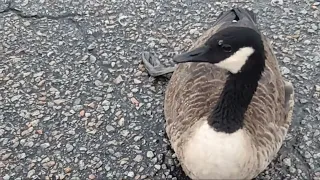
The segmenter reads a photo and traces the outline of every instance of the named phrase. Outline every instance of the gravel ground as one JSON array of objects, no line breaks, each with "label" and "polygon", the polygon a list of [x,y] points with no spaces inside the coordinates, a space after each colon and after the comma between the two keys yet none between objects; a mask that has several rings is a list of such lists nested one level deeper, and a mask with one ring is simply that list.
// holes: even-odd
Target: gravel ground
[{"label": "gravel ground", "polygon": [[155,79],[148,76],[141,63],[140,53],[144,50],[152,51],[167,65],[172,64],[171,57],[176,53],[182,52],[214,22],[221,11],[228,10],[231,6],[250,7],[257,13],[260,29],[271,38],[284,75],[294,83],[296,90],[296,104],[293,123],[285,144],[276,160],[256,179],[320,179],[320,80],[318,71],[320,60],[319,14],[320,2],[313,0],[294,0],[275,3],[268,0],[246,1],[240,0],[213,2],[202,0],[193,1],[149,0],[89,0],[0,0],[0,165],[0,180],[31,178],[90,179],[187,179],[182,173],[174,154],[170,149],[164,131],[163,100],[167,79]]}]

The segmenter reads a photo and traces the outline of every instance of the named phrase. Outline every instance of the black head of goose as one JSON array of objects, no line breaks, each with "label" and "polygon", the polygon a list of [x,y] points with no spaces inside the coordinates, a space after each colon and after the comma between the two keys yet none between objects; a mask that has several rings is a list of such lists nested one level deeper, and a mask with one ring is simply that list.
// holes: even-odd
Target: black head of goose
[{"label": "black head of goose", "polygon": [[[222,131],[228,133],[232,133],[241,128],[242,128],[244,115],[256,89],[265,66],[265,54],[263,42],[259,33],[255,30],[251,28],[231,26],[215,34],[203,45],[191,51],[175,57],[174,60],[176,63],[199,62],[211,63],[220,68],[228,70],[228,78],[217,104],[208,120],[210,125],[216,129],[216,131]],[[229,105],[233,103],[233,107]]]}]

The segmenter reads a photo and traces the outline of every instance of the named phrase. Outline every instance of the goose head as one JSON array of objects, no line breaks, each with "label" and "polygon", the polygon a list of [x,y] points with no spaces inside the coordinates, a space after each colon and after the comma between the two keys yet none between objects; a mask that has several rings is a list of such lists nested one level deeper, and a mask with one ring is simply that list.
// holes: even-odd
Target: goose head
[{"label": "goose head", "polygon": [[188,52],[181,54],[177,56],[173,59],[175,63],[197,62],[201,62],[210,63],[215,65],[228,71],[232,74],[238,74],[244,72],[250,72],[254,70],[259,70],[260,72],[263,70],[265,63],[265,54],[263,42],[260,34],[255,30],[251,28],[243,27],[229,27],[219,31],[212,36],[201,46]]}]

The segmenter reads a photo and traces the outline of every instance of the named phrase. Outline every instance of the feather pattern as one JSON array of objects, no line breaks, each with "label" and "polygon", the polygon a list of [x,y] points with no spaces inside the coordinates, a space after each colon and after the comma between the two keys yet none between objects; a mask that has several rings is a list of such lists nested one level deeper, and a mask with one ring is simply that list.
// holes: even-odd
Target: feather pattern
[{"label": "feather pattern", "polygon": [[[185,154],[185,148],[189,140],[194,134],[201,123],[206,121],[209,115],[218,99],[227,79],[227,71],[219,68],[212,64],[206,63],[194,63],[190,62],[188,63],[178,64],[177,67],[170,80],[166,90],[164,111],[166,119],[166,130],[172,146],[178,157],[184,170],[190,177],[197,178],[184,164]],[[244,117],[244,126],[243,128],[250,139],[252,148],[252,157],[247,162],[248,169],[247,175],[242,178],[253,178],[266,168],[276,155],[281,146],[290,125],[294,103],[294,94],[292,90],[289,100],[285,100],[287,84],[280,73],[278,63],[270,44],[267,38],[262,35],[265,49],[266,61],[266,65],[256,91],[249,105]],[[193,45],[190,50],[200,46],[217,31],[222,24],[218,24],[205,32]]]}]

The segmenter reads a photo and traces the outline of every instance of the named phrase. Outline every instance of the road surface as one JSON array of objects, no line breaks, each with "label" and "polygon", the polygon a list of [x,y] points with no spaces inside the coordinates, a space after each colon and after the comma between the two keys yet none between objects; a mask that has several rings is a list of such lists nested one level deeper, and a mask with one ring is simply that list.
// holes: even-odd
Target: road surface
[{"label": "road surface", "polygon": [[178,1],[164,0],[89,0],[0,0],[0,177],[5,180],[30,178],[83,179],[186,179],[181,170],[169,145],[164,132],[163,98],[167,80],[150,78],[141,63],[141,52],[145,50],[155,53],[167,67],[172,64],[171,59],[175,54],[185,51],[216,19],[220,12],[228,10],[233,6],[252,8],[258,15],[259,28],[271,39],[283,74],[294,83],[296,94],[296,105],[291,129],[277,159],[256,179],[320,179],[320,70],[319,2],[312,0],[300,0],[272,2],[268,0],[247,1],[241,0],[236,1],[182,0]]}]

